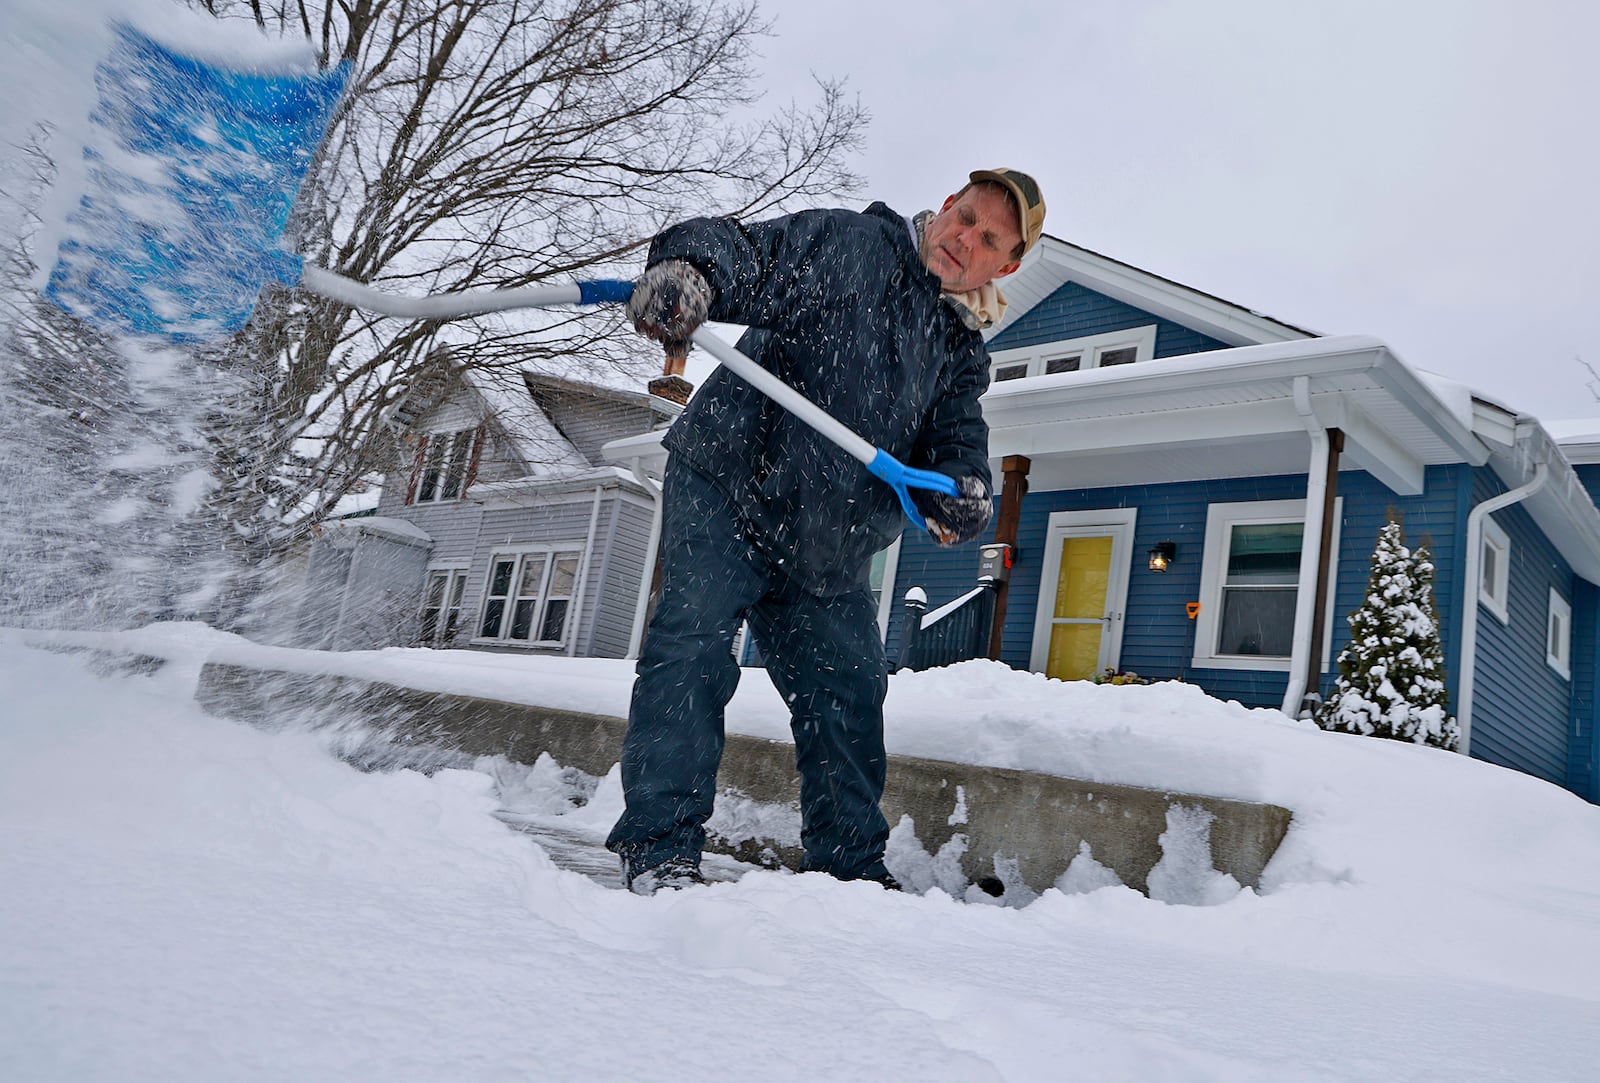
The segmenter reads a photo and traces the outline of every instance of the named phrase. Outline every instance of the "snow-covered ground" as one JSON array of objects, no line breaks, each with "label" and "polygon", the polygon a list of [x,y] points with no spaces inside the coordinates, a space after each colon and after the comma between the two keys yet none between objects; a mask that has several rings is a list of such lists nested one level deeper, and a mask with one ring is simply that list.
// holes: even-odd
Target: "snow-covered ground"
[{"label": "snow-covered ground", "polygon": [[[504,814],[563,819],[579,833],[603,831],[621,807],[614,772],[571,806],[572,779],[548,762],[529,768],[489,759],[432,771],[359,772],[334,752],[349,736],[297,726],[294,703],[272,732],[204,714],[192,699],[204,658],[332,672],[610,714],[624,714],[630,674],[626,663],[419,651],[323,656],[261,647],[187,624],[124,633],[0,633],[0,1080],[44,1081],[423,1080],[1592,1080],[1600,1077],[1600,809],[1533,779],[1442,752],[1323,732],[1174,685],[1115,688],[1053,682],[985,662],[893,679],[888,711],[893,752],[1285,804],[1296,819],[1259,890],[1211,890],[1208,906],[1176,905],[1080,874],[1022,907],[971,905],[935,888],[919,895],[763,870],[680,894],[641,899],[561,868]],[[33,247],[46,253],[77,190],[77,153],[111,16],[149,12],[174,34],[173,5],[156,0],[3,0],[11,57],[0,77],[0,142],[15,148],[49,121],[59,173]],[[760,673],[747,673],[729,728],[783,738],[783,706]],[[27,161],[1,157],[0,238],[22,231]],[[61,646],[99,647],[168,659],[150,672],[108,671]],[[13,499],[49,507],[61,494],[48,486]]]},{"label": "snow-covered ground", "polygon": [[[172,659],[149,675],[103,675],[87,656],[40,649],[41,635],[0,634],[0,1063],[11,1080],[871,1079],[876,1080],[1593,1080],[1600,1058],[1600,810],[1548,784],[1448,753],[1310,729],[1175,685],[1114,688],[1052,682],[982,663],[893,679],[888,722],[897,751],[1036,767],[1284,803],[1296,819],[1262,886],[1209,906],[1169,905],[1116,885],[1074,895],[1053,889],[1019,910],[775,872],[646,900],[557,868],[535,842],[494,815],[552,801],[557,773],[483,761],[471,769],[361,773],[330,753],[327,736],[289,725],[272,733],[202,713],[190,699],[203,656],[340,671],[615,713],[627,694],[626,664],[416,651],[321,657],[254,646],[195,626],[162,627],[75,639]],[[772,735],[782,708],[759,672],[746,673],[730,728]],[[572,817],[602,827],[619,807],[614,776]]]}]

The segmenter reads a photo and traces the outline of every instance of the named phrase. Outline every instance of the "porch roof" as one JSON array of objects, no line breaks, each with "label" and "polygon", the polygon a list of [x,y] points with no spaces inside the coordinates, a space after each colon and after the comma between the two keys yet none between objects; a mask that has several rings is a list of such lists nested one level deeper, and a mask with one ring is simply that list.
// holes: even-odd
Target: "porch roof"
[{"label": "porch roof", "polygon": [[1345,435],[1344,466],[1363,468],[1400,494],[1420,494],[1426,465],[1465,462],[1480,466],[1489,460],[1489,448],[1474,434],[1472,418],[1451,404],[1376,338],[1353,336],[1264,344],[996,383],[982,399],[994,459],[1021,453],[1034,460],[1029,482],[1036,488],[1084,488],[1303,472],[1309,459],[1309,428],[1339,428]]},{"label": "porch roof", "polygon": [[[1310,467],[1310,428],[1339,428],[1345,436],[1341,467],[1366,471],[1401,496],[1422,493],[1426,466],[1457,463],[1490,466],[1510,488],[1525,483],[1541,461],[1549,467],[1549,480],[1524,505],[1581,577],[1600,583],[1600,515],[1555,442],[1534,420],[1442,379],[1421,376],[1375,337],[1351,336],[1283,341],[997,383],[982,398],[994,467],[1009,455],[1029,456],[1029,484],[1034,491],[1090,488],[1302,473]],[[660,431],[606,444],[605,457],[659,472],[665,460]]]}]

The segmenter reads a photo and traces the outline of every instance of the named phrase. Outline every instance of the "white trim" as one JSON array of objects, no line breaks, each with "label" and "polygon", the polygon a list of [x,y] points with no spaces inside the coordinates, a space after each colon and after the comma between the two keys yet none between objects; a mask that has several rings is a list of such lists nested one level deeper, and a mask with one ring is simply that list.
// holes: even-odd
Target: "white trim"
[{"label": "white trim", "polygon": [[889,620],[894,611],[896,603],[895,590],[902,538],[898,537],[884,550],[885,560],[883,577],[879,599],[877,621],[880,632],[880,638],[886,639]]},{"label": "white trim", "polygon": [[[536,624],[542,624],[546,605],[550,602],[549,587],[558,559],[563,556],[577,556],[579,565],[574,572],[575,577],[582,571],[585,544],[581,541],[534,543],[493,547],[490,552],[478,608],[470,639],[470,644],[552,649],[562,648],[575,633],[577,624],[576,601],[578,580],[574,578],[574,593],[565,596],[569,607],[562,631],[562,638],[554,640],[532,639],[535,628],[530,624],[530,639],[516,639],[506,635],[482,636],[482,629],[488,606],[492,600],[503,598],[507,604],[499,622],[504,630],[515,620],[515,604],[519,597],[517,591],[522,574],[522,557],[536,553],[549,555],[542,573],[534,616]],[[502,596],[491,594],[496,562],[507,558],[513,561],[510,594]]]},{"label": "white trim", "polygon": [[[1306,523],[1304,499],[1285,500],[1219,503],[1208,505],[1199,594],[1201,608],[1196,620],[1194,642],[1190,665],[1197,668],[1255,671],[1290,672],[1293,656],[1222,655],[1215,652],[1231,530],[1234,525],[1268,524],[1290,522]],[[1337,561],[1340,544],[1343,497],[1335,500],[1333,535],[1330,542],[1330,575],[1327,583],[1321,666],[1326,672],[1330,662]],[[1298,585],[1284,584],[1288,588],[1298,590]]]},{"label": "white trim", "polygon": [[586,540],[581,551],[574,590],[570,603],[571,613],[567,630],[565,651],[568,656],[576,656],[587,585],[594,556],[600,510],[606,490],[604,485],[595,485],[593,502]]},{"label": "white trim", "polygon": [[1048,372],[1049,361],[1077,354],[1081,359],[1078,369],[1070,371],[1084,371],[1101,367],[1101,358],[1107,351],[1130,347],[1136,350],[1134,363],[1152,360],[1158,325],[1147,325],[1067,340],[1057,340],[1026,347],[998,351],[991,354],[991,379],[1002,383],[1000,370],[1019,365],[1026,365],[1026,378],[1053,374]]},{"label": "white trim", "polygon": [[502,556],[519,556],[535,552],[581,552],[584,547],[584,540],[580,538],[570,540],[548,541],[498,545],[491,545],[490,560]]},{"label": "white trim", "polygon": [[1486,516],[1483,523],[1480,563],[1480,581],[1489,553],[1495,553],[1492,581],[1486,591],[1480,583],[1479,601],[1482,606],[1496,616],[1502,624],[1510,625],[1508,601],[1511,544],[1508,533],[1490,516]]},{"label": "white trim", "polygon": [[[1549,607],[1547,613],[1546,648],[1546,663],[1564,679],[1571,680],[1572,606],[1552,586],[1549,591]],[[1560,621],[1558,649],[1552,650],[1551,642],[1557,639],[1556,621]]]},{"label": "white trim", "polygon": [[[450,644],[459,638],[463,629],[462,615],[465,611],[466,588],[470,579],[470,566],[458,561],[452,561],[439,565],[430,565],[425,572],[422,599],[418,611],[418,642],[430,647]],[[422,635],[422,624],[425,612],[436,607],[430,606],[429,591],[436,576],[444,576],[444,585],[433,634]],[[456,616],[454,633],[445,637],[444,632],[449,626],[448,614],[453,610]],[[460,594],[454,605],[449,604],[458,589]]]},{"label": "white trim", "polygon": [[1311,337],[1312,333],[1113,259],[1047,235],[1023,260],[1020,269],[1007,279],[1006,292],[1017,301],[989,334],[1000,334],[1066,282],[1074,282],[1103,295],[1209,335],[1231,345],[1292,340]]},{"label": "white trim", "polygon": [[1126,600],[1132,564],[1133,540],[1137,508],[1055,512],[1049,516],[1042,554],[1043,563],[1032,642],[1030,670],[1042,673],[1046,671],[1054,613],[1054,598],[1059,584],[1060,556],[1063,541],[1069,537],[1096,537],[1110,535],[1113,539],[1106,598],[1106,628],[1102,638],[1098,669],[1118,668],[1125,621]]},{"label": "white trim", "polygon": [[956,611],[989,588],[986,583],[975,587],[964,594],[948,602],[936,609],[925,613],[919,618],[919,627],[923,629],[929,628]]}]

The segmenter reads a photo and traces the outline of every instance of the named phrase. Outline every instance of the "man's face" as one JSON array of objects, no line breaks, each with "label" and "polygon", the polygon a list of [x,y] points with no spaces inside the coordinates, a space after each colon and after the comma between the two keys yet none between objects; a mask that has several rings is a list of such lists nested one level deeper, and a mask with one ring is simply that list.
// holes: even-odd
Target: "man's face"
[{"label": "man's face", "polygon": [[988,185],[978,185],[947,198],[940,212],[925,227],[923,259],[928,269],[940,278],[943,288],[951,292],[966,292],[1016,270],[1019,264],[1011,254],[1022,241],[1015,208],[1006,194]]}]

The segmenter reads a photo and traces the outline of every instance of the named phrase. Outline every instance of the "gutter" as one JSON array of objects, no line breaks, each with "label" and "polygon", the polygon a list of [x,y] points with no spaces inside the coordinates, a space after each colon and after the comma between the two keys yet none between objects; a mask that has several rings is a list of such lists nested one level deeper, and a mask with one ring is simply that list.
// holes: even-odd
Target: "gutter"
[{"label": "gutter", "polygon": [[1481,586],[1481,551],[1484,519],[1493,512],[1521,502],[1542,489],[1549,476],[1548,462],[1537,461],[1532,479],[1523,485],[1478,504],[1469,513],[1467,523],[1467,545],[1463,599],[1463,622],[1461,646],[1460,675],[1457,692],[1458,707],[1456,717],[1460,732],[1458,750],[1463,755],[1470,755],[1471,724],[1475,671],[1479,601]]},{"label": "gutter", "polygon": [[661,486],[645,474],[639,458],[633,458],[631,462],[632,477],[649,494],[653,507],[651,523],[641,576],[641,581],[626,658],[631,660],[639,658],[652,590],[655,566],[658,554],[663,515],[663,503]]},{"label": "gutter", "polygon": [[1322,544],[1328,512],[1327,506],[1328,470],[1331,443],[1328,432],[1317,419],[1311,404],[1309,378],[1303,375],[1294,378],[1293,393],[1295,410],[1305,425],[1312,445],[1308,471],[1302,546],[1297,589],[1289,678],[1281,708],[1282,713],[1292,718],[1299,716],[1307,689],[1308,675],[1315,661],[1311,656],[1318,605],[1317,591],[1319,582],[1326,582]]},{"label": "gutter", "polygon": [[605,487],[597,484],[594,489],[593,500],[583,555],[579,570],[572,603],[572,626],[565,652],[569,657],[576,657],[580,627],[583,617],[583,607],[593,554],[600,508]]}]

